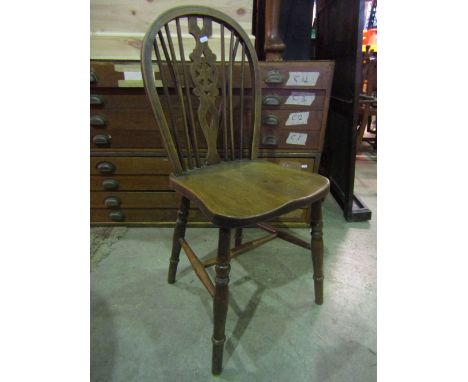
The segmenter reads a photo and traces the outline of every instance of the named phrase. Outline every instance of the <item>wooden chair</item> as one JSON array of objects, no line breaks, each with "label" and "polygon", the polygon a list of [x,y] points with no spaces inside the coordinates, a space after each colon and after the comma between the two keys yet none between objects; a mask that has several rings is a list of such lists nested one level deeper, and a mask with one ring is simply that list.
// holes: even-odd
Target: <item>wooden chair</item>
[{"label": "wooden chair", "polygon": [[[228,288],[231,258],[238,256],[275,238],[279,238],[311,250],[314,275],[315,303],[323,303],[323,254],[321,204],[329,190],[329,180],[323,177],[257,159],[260,125],[261,99],[259,66],[255,51],[246,33],[233,19],[214,9],[191,6],[173,8],[159,16],[150,27],[143,41],[141,62],[144,84],[173,169],[169,185],[182,196],[173,238],[173,244],[167,281],[174,284],[181,248],[185,252],[195,272],[213,299],[214,318],[212,371],[214,375],[221,373],[228,299]],[[198,207],[219,230],[217,257],[201,262],[184,238],[190,203]],[[311,244],[288,233],[276,229],[262,222],[296,209],[310,206]],[[242,244],[242,227],[255,226],[269,232],[265,237]],[[208,43],[215,28],[219,28],[221,40],[219,64]],[[195,42],[195,49],[187,56],[184,50],[182,30],[186,25]],[[215,265],[215,284],[211,280],[205,268]],[[231,249],[231,232],[235,228],[235,247]],[[241,78],[233,77],[233,67],[238,67]],[[251,123],[243,122],[246,115],[251,115]],[[248,80],[251,85],[248,90],[245,86]],[[165,110],[160,102],[165,101]]]}]

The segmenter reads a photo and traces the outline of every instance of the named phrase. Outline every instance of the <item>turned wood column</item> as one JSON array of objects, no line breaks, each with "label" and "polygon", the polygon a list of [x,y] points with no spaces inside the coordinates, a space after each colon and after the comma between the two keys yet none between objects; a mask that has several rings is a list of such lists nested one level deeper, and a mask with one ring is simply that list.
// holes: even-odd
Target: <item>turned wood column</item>
[{"label": "turned wood column", "polygon": [[320,305],[323,304],[323,282],[324,278],[323,271],[323,242],[322,235],[323,237],[322,229],[323,225],[322,220],[322,201],[319,201],[312,204],[311,209],[311,219],[310,223],[311,231],[311,251],[313,266],[314,292],[315,292],[315,303]]},{"label": "turned wood column", "polygon": [[231,230],[226,228],[219,228],[219,236],[217,260],[215,267],[216,274],[215,281],[215,292],[213,305],[214,321],[214,327],[212,339],[213,344],[212,365],[212,373],[216,375],[220,374],[222,370],[223,352],[225,337],[225,325],[228,307],[228,290],[230,267],[230,248]]},{"label": "turned wood column", "polygon": [[179,239],[184,237],[185,233],[190,203],[189,199],[182,197],[180,205],[178,212],[176,224],[174,231],[173,238],[173,243],[168,274],[168,283],[174,283],[181,249],[181,245]]}]

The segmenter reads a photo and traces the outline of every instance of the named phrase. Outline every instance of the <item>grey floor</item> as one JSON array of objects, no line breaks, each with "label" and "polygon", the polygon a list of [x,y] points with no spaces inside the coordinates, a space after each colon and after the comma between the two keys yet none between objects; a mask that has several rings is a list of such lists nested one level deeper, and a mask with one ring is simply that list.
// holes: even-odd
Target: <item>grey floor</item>
[{"label": "grey floor", "polygon": [[[226,326],[227,341],[225,348],[223,374],[218,377],[211,376],[211,349],[212,311],[211,299],[191,269],[187,259],[182,254],[176,285],[165,283],[173,229],[149,228],[93,228],[91,234],[91,381],[330,381],[361,382],[376,381],[376,158],[368,153],[358,157],[355,190],[373,213],[371,222],[347,223],[342,216],[342,211],[331,196],[324,204],[325,280],[324,305],[314,305],[311,258],[307,251],[277,239],[232,262],[229,309]],[[186,238],[200,257],[214,256],[217,236],[212,228],[188,229]],[[296,234],[307,240],[311,237],[307,229],[295,229]],[[255,230],[246,230],[245,240],[264,234]]]}]

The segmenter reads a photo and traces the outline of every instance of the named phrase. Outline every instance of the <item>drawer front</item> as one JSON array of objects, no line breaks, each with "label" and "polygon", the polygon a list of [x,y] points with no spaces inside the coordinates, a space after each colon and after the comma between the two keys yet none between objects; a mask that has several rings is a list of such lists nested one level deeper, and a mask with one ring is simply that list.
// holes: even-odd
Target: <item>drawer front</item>
[{"label": "drawer front", "polygon": [[92,112],[98,110],[104,109],[108,110],[119,109],[144,109],[151,113],[151,107],[148,98],[143,89],[138,89],[137,92],[129,90],[127,93],[117,94],[108,94],[108,92],[91,90],[91,108]]},{"label": "drawer front", "polygon": [[118,149],[123,148],[147,148],[160,149],[164,147],[160,133],[158,129],[146,130],[101,130],[92,128],[90,135],[90,144],[92,149],[103,149],[114,148]]},{"label": "drawer front", "polygon": [[168,175],[172,170],[169,160],[165,157],[113,157],[91,157],[90,164],[90,173],[93,175],[103,175],[107,176],[120,175]]},{"label": "drawer front", "polygon": [[90,118],[90,127],[96,129],[101,130],[105,129],[118,130],[152,130],[159,131],[157,124],[151,110],[125,109],[116,110],[110,109],[104,109],[102,110],[92,110]]},{"label": "drawer front", "polygon": [[325,98],[325,90],[303,91],[293,91],[285,89],[262,89],[262,109],[269,108],[274,108],[292,110],[323,110]]},{"label": "drawer front", "polygon": [[180,196],[171,191],[165,192],[127,192],[124,191],[120,192],[91,192],[91,208],[123,209],[130,208],[170,208],[177,209],[180,203]]},{"label": "drawer front", "polygon": [[329,85],[330,76],[333,69],[333,63],[329,61],[313,62],[288,62],[288,66],[283,63],[265,62],[260,63],[261,81],[262,88],[312,89],[326,89]]},{"label": "drawer front", "polygon": [[284,129],[266,128],[264,127],[261,132],[260,147],[263,148],[300,150],[309,149],[318,150],[320,146],[320,131],[314,131],[303,129]]},{"label": "drawer front", "polygon": [[100,175],[91,175],[91,190],[94,191],[157,191],[170,190],[169,183],[169,175],[130,175],[126,176],[122,175],[112,176],[109,177]]},{"label": "drawer front", "polygon": [[287,111],[289,110],[262,109],[262,129],[294,129],[299,128],[307,130],[320,130],[322,125],[322,112],[316,111]]},{"label": "drawer front", "polygon": [[[120,224],[125,225],[129,223],[139,224],[140,223],[170,223],[171,225],[175,223],[177,216],[177,209],[124,209],[112,210],[101,208],[93,208],[91,211],[91,222],[95,224]],[[305,222],[307,214],[307,209],[299,209],[290,212],[279,217],[271,222]],[[208,222],[208,219],[202,214],[200,210],[190,208],[188,217],[189,217],[188,223],[195,222]]]}]

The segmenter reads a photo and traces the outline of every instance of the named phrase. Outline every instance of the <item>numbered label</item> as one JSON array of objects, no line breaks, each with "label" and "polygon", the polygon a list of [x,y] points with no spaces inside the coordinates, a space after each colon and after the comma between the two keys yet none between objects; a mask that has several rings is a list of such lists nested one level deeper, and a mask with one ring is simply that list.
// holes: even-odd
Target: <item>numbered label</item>
[{"label": "numbered label", "polygon": [[124,79],[127,80],[142,80],[142,75],[141,71],[139,72],[124,72]]},{"label": "numbered label", "polygon": [[319,72],[289,72],[289,76],[288,80],[286,84],[288,86],[315,86],[317,81],[319,77]]},{"label": "numbered label", "polygon": [[301,125],[307,124],[309,116],[309,112],[297,112],[295,113],[290,113],[288,118],[285,124],[286,126]]},{"label": "numbered label", "polygon": [[291,134],[290,132],[286,141],[287,144],[298,145],[304,145],[306,144],[307,136],[309,135],[302,133],[297,133],[291,132]]},{"label": "numbered label", "polygon": [[309,106],[314,102],[315,98],[315,94],[313,93],[291,93],[291,94],[287,99],[285,103],[285,104],[292,105],[296,105]]}]

